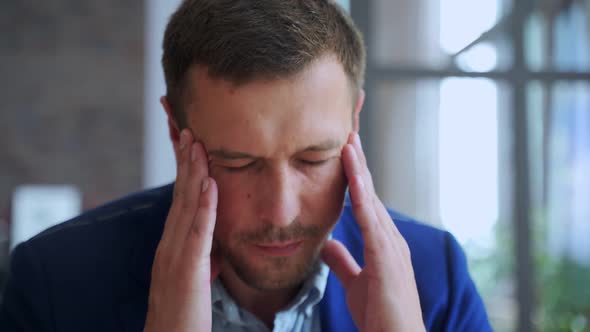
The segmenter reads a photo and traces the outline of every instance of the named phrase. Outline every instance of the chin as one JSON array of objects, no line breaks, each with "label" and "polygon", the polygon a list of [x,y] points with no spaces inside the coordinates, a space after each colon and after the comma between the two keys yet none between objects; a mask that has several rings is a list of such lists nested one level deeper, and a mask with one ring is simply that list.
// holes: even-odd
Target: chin
[{"label": "chin", "polygon": [[324,240],[321,243],[309,249],[303,247],[301,252],[295,255],[287,257],[267,257],[255,256],[245,257],[242,254],[225,256],[237,276],[247,285],[252,288],[261,291],[273,291],[291,289],[300,286],[316,269],[319,262],[319,254],[320,250],[323,246]]}]

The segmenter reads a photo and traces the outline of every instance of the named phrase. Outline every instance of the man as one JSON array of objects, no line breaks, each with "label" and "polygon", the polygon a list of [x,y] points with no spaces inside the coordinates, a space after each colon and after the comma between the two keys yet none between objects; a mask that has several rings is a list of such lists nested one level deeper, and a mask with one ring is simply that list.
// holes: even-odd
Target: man
[{"label": "man", "polygon": [[385,208],[376,195],[357,131],[364,94],[362,90],[365,57],[362,39],[348,16],[333,1],[187,0],[172,17],[165,32],[163,62],[168,94],[160,99],[166,112],[177,163],[177,177],[174,184],[128,196],[46,231],[15,249],[0,318],[0,328],[4,331],[452,331],[490,331],[483,304],[467,272],[465,258],[455,240],[449,234],[415,222]]}]

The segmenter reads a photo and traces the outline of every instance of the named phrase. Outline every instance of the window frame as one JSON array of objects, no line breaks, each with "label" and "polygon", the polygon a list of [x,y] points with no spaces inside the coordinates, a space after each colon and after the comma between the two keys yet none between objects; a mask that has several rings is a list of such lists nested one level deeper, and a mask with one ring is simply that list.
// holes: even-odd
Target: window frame
[{"label": "window frame", "polygon": [[[365,143],[371,146],[367,116],[374,106],[375,93],[378,82],[426,79],[442,79],[452,77],[486,78],[504,82],[511,91],[509,104],[513,110],[510,115],[511,127],[507,129],[511,135],[511,163],[513,167],[510,188],[512,192],[511,216],[510,223],[515,237],[514,242],[516,294],[518,313],[517,331],[527,332],[536,330],[533,324],[533,319],[535,312],[535,279],[533,253],[532,224],[533,226],[531,184],[530,180],[531,166],[528,160],[530,146],[529,142],[527,86],[531,82],[538,81],[546,87],[557,81],[590,81],[590,72],[559,71],[550,68],[538,71],[529,69],[525,57],[525,29],[528,16],[535,11],[535,0],[512,1],[512,7],[506,16],[498,21],[496,25],[457,53],[454,57],[480,42],[488,39],[501,30],[507,31],[512,45],[512,64],[508,69],[483,72],[468,72],[453,66],[437,69],[414,66],[390,66],[377,64],[371,56],[367,56],[367,67],[365,84],[366,100],[361,114],[360,135]],[[350,11],[352,17],[364,36],[368,55],[375,49],[371,26],[374,0],[350,0]],[[367,150],[368,161],[375,159]]]}]

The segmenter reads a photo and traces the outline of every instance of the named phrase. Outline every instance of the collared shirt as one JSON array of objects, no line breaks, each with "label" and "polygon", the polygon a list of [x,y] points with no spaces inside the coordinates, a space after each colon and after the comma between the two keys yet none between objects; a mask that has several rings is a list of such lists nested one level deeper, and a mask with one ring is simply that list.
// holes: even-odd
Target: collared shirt
[{"label": "collared shirt", "polygon": [[[320,260],[320,262],[314,271],[306,281],[296,297],[285,309],[278,312],[275,317],[273,332],[309,332],[321,330],[320,321],[319,303],[323,296],[325,291],[329,272],[327,265]],[[259,331],[270,332],[270,329],[261,321],[251,313],[239,307],[227,292],[219,279],[213,282],[212,291],[212,312],[213,310],[212,331],[215,332],[221,331],[228,332],[250,332]]]}]

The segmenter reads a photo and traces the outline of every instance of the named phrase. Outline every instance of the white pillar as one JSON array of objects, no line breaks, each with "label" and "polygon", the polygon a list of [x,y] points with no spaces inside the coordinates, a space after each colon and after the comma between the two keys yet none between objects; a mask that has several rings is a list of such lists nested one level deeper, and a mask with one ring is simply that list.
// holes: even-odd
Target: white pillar
[{"label": "white pillar", "polygon": [[[369,122],[371,146],[367,147],[373,159],[369,161],[371,165],[376,189],[382,199],[388,206],[424,221],[435,223],[439,222],[438,177],[438,151],[437,147],[438,117],[438,85],[436,81],[409,81],[377,82],[374,105],[367,117]],[[442,54],[439,48],[439,2],[428,0],[376,0],[372,14],[376,27],[374,32],[372,61],[385,65],[402,66],[431,66],[441,62]]]},{"label": "white pillar", "polygon": [[342,7],[346,9],[346,11],[350,13],[350,0],[337,0],[337,4],[338,2]]},{"label": "white pillar", "polygon": [[145,110],[144,125],[144,149],[143,172],[143,187],[151,187],[161,185],[173,181],[176,174],[173,150],[168,134],[167,121],[164,111],[159,103],[159,99],[166,91],[161,61],[162,53],[162,45],[164,30],[170,16],[182,0],[146,0],[145,38],[145,75],[144,106]]}]

